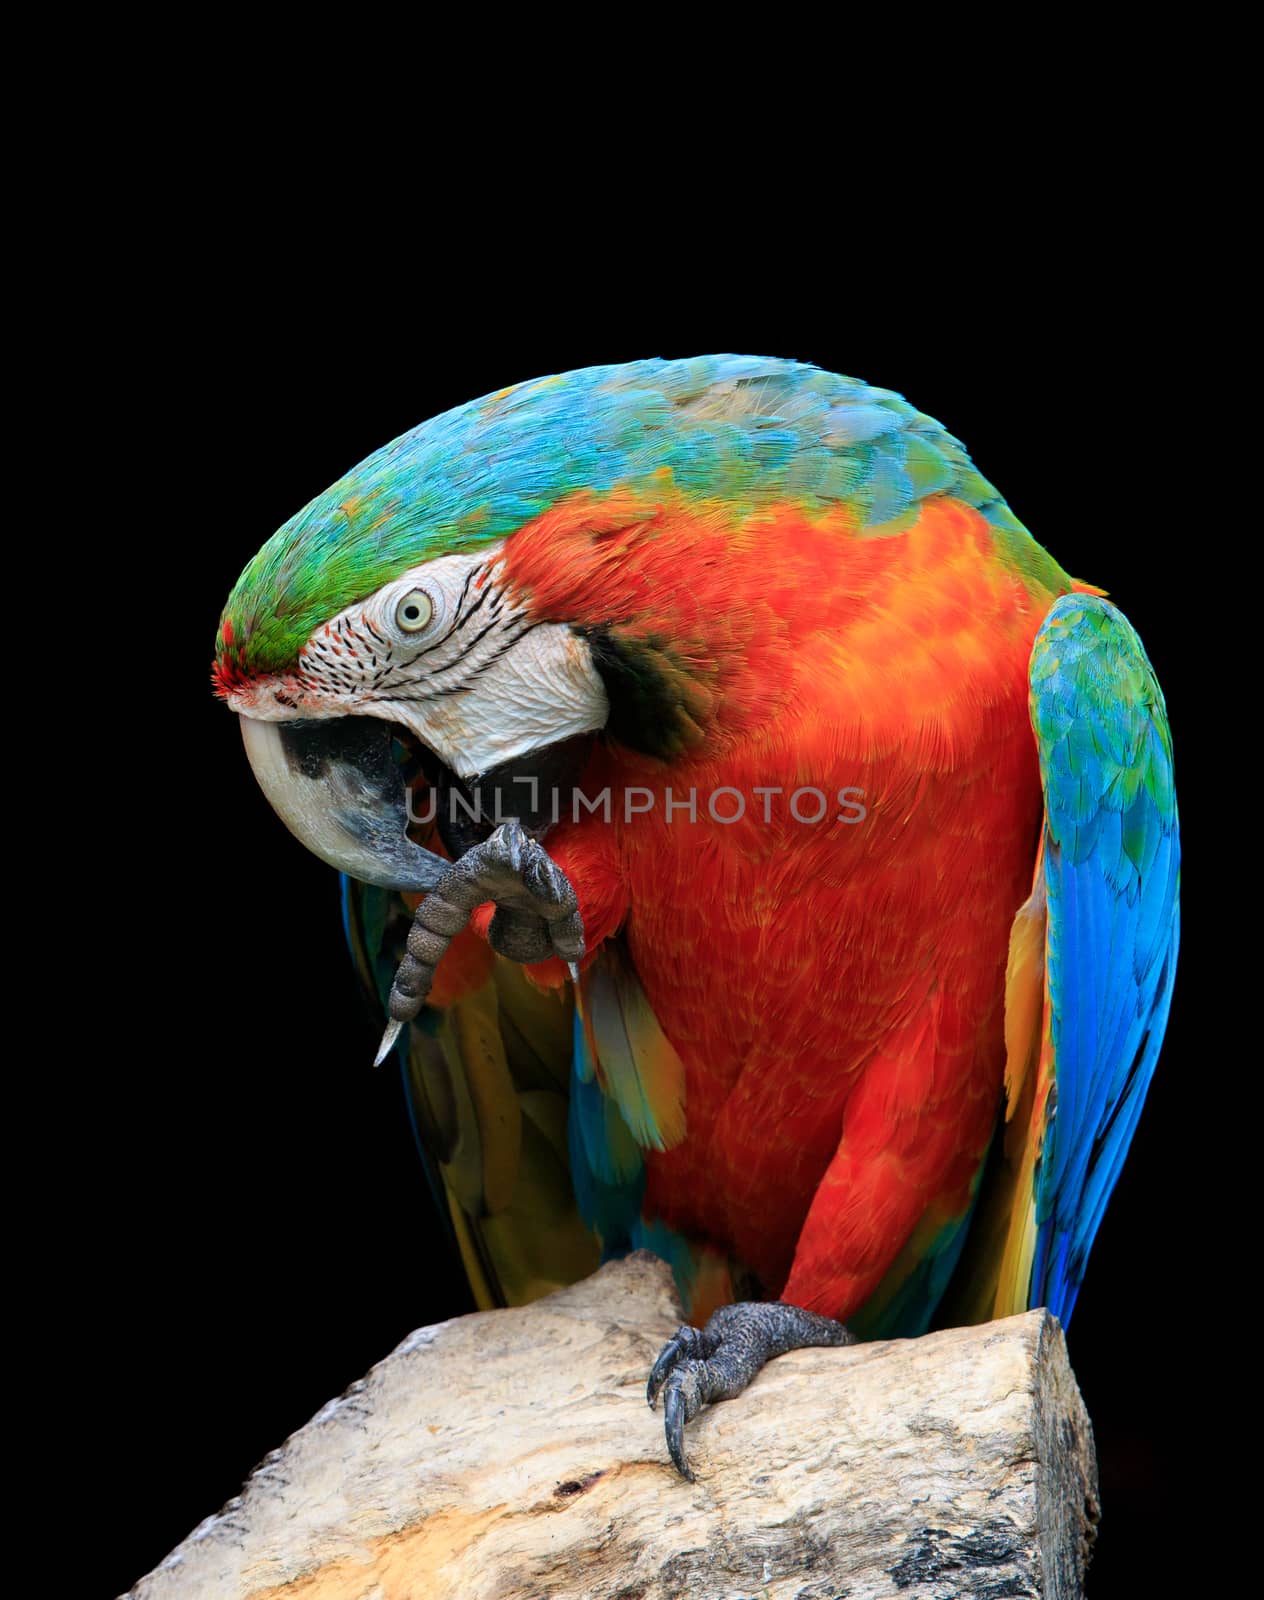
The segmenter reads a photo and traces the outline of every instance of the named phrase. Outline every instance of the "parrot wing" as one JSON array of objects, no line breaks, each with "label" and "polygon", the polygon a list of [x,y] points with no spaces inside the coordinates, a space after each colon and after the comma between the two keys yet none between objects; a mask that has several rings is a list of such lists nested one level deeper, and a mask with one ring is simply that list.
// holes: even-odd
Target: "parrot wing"
[{"label": "parrot wing", "polygon": [[969,1255],[970,1315],[978,1321],[1043,1305],[1068,1322],[1091,1247],[1129,1147],[1158,1056],[1170,1005],[1179,936],[1179,839],[1170,736],[1163,697],[1138,636],[1118,610],[1102,598],[1077,592],[1057,599],[1037,635],[1030,663],[1030,706],[1045,799],[1045,815],[1032,893],[1013,923],[1006,983],[1006,1125],[992,1162]]},{"label": "parrot wing", "polygon": [[[436,982],[436,1000],[402,1033],[395,1046],[417,1141],[440,1216],[461,1258],[479,1308],[524,1303],[590,1274],[601,1261],[600,1244],[577,1206],[569,1168],[568,1115],[574,1037],[572,992],[538,990],[519,968],[467,932],[450,951],[446,1002]],[[352,955],[368,999],[380,1022],[412,920],[412,911],[402,895],[343,878],[344,923]]]},{"label": "parrot wing", "polygon": [[[684,1067],[652,1012],[621,938],[607,938],[584,972],[579,989],[541,990],[515,965],[468,932],[458,937],[437,976],[432,1000],[395,1043],[416,1138],[436,1205],[480,1307],[523,1303],[586,1276],[603,1260],[642,1247],[671,1262],[683,1297],[702,1306],[720,1303],[731,1294],[727,1265],[660,1223],[646,1223],[640,1214],[645,1183],[644,1150],[673,1148],[685,1135]],[[412,920],[412,908],[403,895],[343,878],[345,932],[366,997],[380,1022]]]}]

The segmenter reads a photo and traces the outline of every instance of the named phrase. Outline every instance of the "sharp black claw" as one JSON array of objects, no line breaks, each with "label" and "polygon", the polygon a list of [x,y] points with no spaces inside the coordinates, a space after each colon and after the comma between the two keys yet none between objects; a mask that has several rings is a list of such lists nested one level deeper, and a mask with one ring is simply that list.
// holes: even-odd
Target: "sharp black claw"
[{"label": "sharp black claw", "polygon": [[662,1350],[653,1365],[647,1384],[646,1394],[647,1402],[651,1410],[655,1409],[658,1394],[675,1361],[678,1349],[677,1340],[673,1338]]},{"label": "sharp black claw", "polygon": [[701,1356],[706,1353],[699,1330],[687,1325],[681,1325],[671,1339],[666,1343],[653,1364],[647,1385],[647,1402],[652,1410],[655,1406],[657,1397],[669,1375],[685,1356]]},{"label": "sharp black claw", "polygon": [[684,1428],[705,1405],[738,1396],[768,1361],[788,1351],[809,1346],[840,1346],[853,1343],[855,1338],[842,1323],[782,1302],[760,1303],[745,1302],[717,1309],[702,1331],[683,1324],[660,1351],[647,1380],[647,1399],[652,1409],[660,1390],[664,1395],[664,1427],[668,1450],[675,1468],[690,1482],[696,1481],[684,1449]]},{"label": "sharp black claw", "polygon": [[664,1402],[664,1417],[666,1440],[671,1458],[680,1475],[690,1482],[697,1481],[688,1461],[684,1446],[683,1431],[689,1415],[682,1388],[673,1385],[667,1392]]},{"label": "sharp black claw", "polygon": [[530,850],[522,870],[523,883],[536,899],[549,900],[558,898],[555,879],[548,869],[547,860],[537,846]]}]

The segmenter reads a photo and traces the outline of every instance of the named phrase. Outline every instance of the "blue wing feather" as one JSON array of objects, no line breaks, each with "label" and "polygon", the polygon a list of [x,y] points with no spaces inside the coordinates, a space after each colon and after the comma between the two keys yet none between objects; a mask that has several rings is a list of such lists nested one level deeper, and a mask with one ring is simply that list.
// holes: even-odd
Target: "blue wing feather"
[{"label": "blue wing feather", "polygon": [[1104,599],[1074,593],[1056,601],[1037,636],[1031,659],[1032,710],[1045,793],[1044,874],[1048,912],[1046,968],[1054,1082],[1034,1179],[1036,1238],[1028,1303],[1048,1305],[1065,1324],[1073,1308],[1087,1258],[1128,1149],[1156,1063],[1170,1005],[1179,935],[1179,836],[1170,739],[1162,696],[1140,641],[1123,616]]}]

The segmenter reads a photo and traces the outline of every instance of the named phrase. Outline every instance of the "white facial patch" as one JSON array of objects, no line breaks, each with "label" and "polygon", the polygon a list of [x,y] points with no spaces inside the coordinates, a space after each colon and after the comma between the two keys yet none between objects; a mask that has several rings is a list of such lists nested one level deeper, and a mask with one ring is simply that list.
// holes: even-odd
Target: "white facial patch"
[{"label": "white facial patch", "polygon": [[413,569],[366,600],[347,608],[310,637],[295,672],[259,685],[233,709],[264,720],[339,715],[370,715],[403,724],[464,780],[475,778],[510,759],[605,725],[610,707],[587,645],[564,624],[533,622],[498,587],[503,571],[501,544],[470,555],[445,556]]},{"label": "white facial patch", "polygon": [[530,751],[604,726],[610,713],[605,689],[594,667],[588,646],[563,624],[540,624],[523,632],[486,671],[472,673],[458,694],[394,706],[390,712],[367,705],[363,709],[404,723],[463,779],[473,778]]}]

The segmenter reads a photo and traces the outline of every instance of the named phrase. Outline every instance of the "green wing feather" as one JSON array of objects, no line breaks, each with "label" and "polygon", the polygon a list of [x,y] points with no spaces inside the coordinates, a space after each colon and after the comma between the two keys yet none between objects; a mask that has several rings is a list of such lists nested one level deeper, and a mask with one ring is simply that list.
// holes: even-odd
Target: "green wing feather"
[{"label": "green wing feather", "polygon": [[[396,1048],[427,1174],[480,1306],[521,1304],[584,1277],[600,1263],[600,1243],[579,1212],[570,1175],[567,1128],[574,1008],[570,992],[541,993],[515,964],[495,956],[488,980],[472,993],[442,1009],[429,1007],[404,1031]],[[386,997],[412,918],[400,895],[344,880],[345,925],[356,965],[375,1009],[384,1017]]]}]

